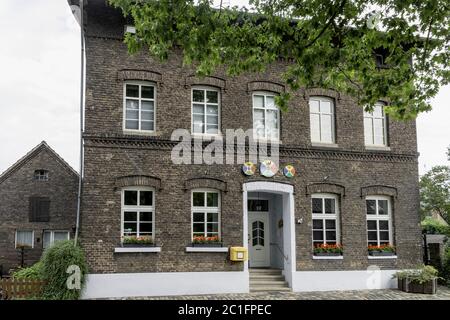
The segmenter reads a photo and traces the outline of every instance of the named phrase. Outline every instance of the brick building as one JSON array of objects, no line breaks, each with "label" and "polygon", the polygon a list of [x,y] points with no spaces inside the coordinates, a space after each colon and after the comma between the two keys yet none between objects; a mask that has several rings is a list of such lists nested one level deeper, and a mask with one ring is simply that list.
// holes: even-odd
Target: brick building
[{"label": "brick building", "polygon": [[[220,72],[211,77],[197,78],[191,68],[183,67],[180,52],[175,50],[164,64],[142,52],[130,57],[123,41],[127,23],[120,12],[99,1],[90,0],[85,7],[86,56],[85,171],[80,236],[88,258],[90,273],[86,296],[92,297],[234,292],[247,292],[250,287],[255,290],[280,289],[280,283],[295,291],[392,287],[391,275],[397,269],[414,267],[421,262],[422,253],[419,223],[418,170],[415,121],[399,122],[389,119],[382,110],[387,101],[380,101],[372,115],[367,113],[348,96],[321,88],[302,89],[292,94],[288,111],[281,113],[274,105],[274,96],[286,90],[279,76],[289,61],[280,60],[262,73],[245,74],[231,78]],[[277,140],[279,148],[279,166],[274,168],[261,157],[255,165],[259,168],[251,175],[244,174],[242,164],[173,164],[170,154],[178,142],[171,140],[172,131],[182,128],[199,137],[208,136],[225,140],[225,129],[255,129],[254,136],[259,142],[269,138]],[[245,262],[230,262],[227,251],[230,246],[248,247],[249,260]],[[124,246],[124,239],[136,237],[152,237],[153,246]],[[200,236],[218,237],[222,245],[192,246],[193,239]],[[314,249],[324,244],[343,246],[343,254],[323,254]],[[369,252],[368,246],[388,246],[392,252],[384,253]],[[371,271],[370,266],[376,266],[380,272]],[[255,168],[248,164],[248,174]],[[297,172],[291,178],[292,166]]]},{"label": "brick building", "polygon": [[72,238],[76,222],[78,175],[47,143],[43,141],[12,166],[0,175],[0,265],[3,273],[8,273],[9,269],[19,267],[22,263],[22,246],[23,248],[23,266],[30,266],[39,260],[44,249],[56,240]]}]

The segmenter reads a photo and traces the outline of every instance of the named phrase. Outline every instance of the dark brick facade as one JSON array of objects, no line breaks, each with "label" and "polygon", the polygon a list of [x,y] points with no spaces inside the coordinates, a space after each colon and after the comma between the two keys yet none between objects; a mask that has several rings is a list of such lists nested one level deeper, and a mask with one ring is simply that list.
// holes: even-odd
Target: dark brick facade
[{"label": "dark brick facade", "polygon": [[[20,252],[15,247],[15,236],[16,230],[34,230],[34,248],[25,249],[25,265],[29,266],[39,260],[43,250],[43,230],[53,230],[70,231],[71,239],[76,222],[77,190],[78,186],[78,174],[53,151],[44,141],[0,176],[0,263],[5,274],[9,269],[19,267],[21,260]],[[30,197],[45,197],[50,199],[49,222],[30,222]],[[34,181],[34,170],[48,170],[48,181]]]},{"label": "dark brick facade", "polygon": [[[81,238],[93,273],[243,270],[242,264],[230,264],[225,253],[200,253],[184,252],[191,236],[190,189],[196,187],[214,187],[221,191],[222,238],[226,246],[243,244],[242,184],[248,181],[259,180],[276,181],[293,184],[295,191],[295,218],[303,218],[303,223],[295,226],[297,270],[361,270],[372,264],[367,257],[365,194],[382,194],[392,196],[394,229],[394,243],[397,248],[397,259],[380,260],[375,263],[389,269],[415,266],[422,260],[419,221],[418,172],[415,122],[388,121],[389,150],[379,151],[366,150],[364,143],[363,110],[352,98],[333,91],[317,88],[300,90],[292,95],[287,112],[281,115],[280,165],[293,164],[299,173],[291,180],[279,173],[271,179],[260,177],[248,178],[242,175],[240,165],[173,165],[170,158],[173,143],[169,141],[173,130],[180,128],[191,130],[191,85],[211,85],[221,90],[221,129],[248,129],[252,127],[252,90],[285,91],[280,75],[289,62],[281,61],[271,66],[263,73],[245,74],[231,79],[219,71],[214,77],[196,78],[191,68],[183,67],[179,52],[175,50],[166,62],[160,63],[143,52],[130,57],[122,40],[125,22],[120,13],[92,1],[87,9],[86,50],[87,60],[85,158],[85,173],[81,227]],[[161,253],[114,253],[114,248],[120,244],[121,216],[121,187],[146,184],[155,188],[156,243],[162,247]],[[340,195],[341,226],[341,239],[345,249],[344,260],[312,260],[311,192],[328,192]],[[149,136],[123,134],[123,86],[126,79],[154,81],[157,89],[156,132]],[[336,148],[313,147],[310,140],[308,96],[323,95],[334,99],[336,111]]]}]

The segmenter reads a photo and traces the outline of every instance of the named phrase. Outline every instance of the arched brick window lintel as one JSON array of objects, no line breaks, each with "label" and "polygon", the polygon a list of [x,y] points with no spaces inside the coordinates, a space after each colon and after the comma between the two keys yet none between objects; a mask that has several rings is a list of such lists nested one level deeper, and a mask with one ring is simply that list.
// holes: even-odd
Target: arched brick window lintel
[{"label": "arched brick window lintel", "polygon": [[185,181],[184,190],[186,191],[194,189],[200,189],[204,188],[213,189],[225,192],[227,192],[227,183],[221,179],[208,177],[194,177],[196,178],[192,178]]},{"label": "arched brick window lintel", "polygon": [[307,185],[306,188],[306,194],[307,196],[315,193],[327,193],[336,194],[342,197],[345,197],[345,187],[342,185],[334,183],[322,182],[318,182],[320,183],[312,183]]},{"label": "arched brick window lintel", "polygon": [[396,198],[397,198],[398,194],[397,188],[396,188],[392,186],[382,185],[373,185],[369,186],[361,187],[361,196],[362,198],[369,195],[379,195],[390,196]]},{"label": "arched brick window lintel", "polygon": [[142,175],[131,175],[129,176],[125,176],[119,177],[115,179],[115,186],[116,190],[121,189],[125,187],[132,187],[130,186],[136,187],[138,186],[151,187],[155,188],[157,190],[161,190],[163,189],[161,181],[161,179],[157,177]]}]

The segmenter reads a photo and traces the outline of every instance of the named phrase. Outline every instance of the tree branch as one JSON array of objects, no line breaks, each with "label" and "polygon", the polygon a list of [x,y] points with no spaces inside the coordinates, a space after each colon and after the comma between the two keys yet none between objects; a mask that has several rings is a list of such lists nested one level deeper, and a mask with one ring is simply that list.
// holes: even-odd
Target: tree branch
[{"label": "tree branch", "polygon": [[340,13],[344,6],[346,2],[346,0],[343,0],[340,4],[338,8],[332,15],[326,24],[315,38],[302,48],[305,49],[313,45],[324,33],[329,27],[336,17],[338,13]]}]

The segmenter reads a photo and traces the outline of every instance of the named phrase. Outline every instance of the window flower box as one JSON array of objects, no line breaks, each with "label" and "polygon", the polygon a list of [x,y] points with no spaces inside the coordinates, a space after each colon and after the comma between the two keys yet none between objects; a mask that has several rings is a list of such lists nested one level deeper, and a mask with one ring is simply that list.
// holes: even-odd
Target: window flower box
[{"label": "window flower box", "polygon": [[192,242],[191,246],[194,247],[223,247],[223,243],[221,242],[208,242],[200,243]]},{"label": "window flower box", "polygon": [[369,255],[372,256],[394,256],[395,254],[394,252],[390,252],[376,251],[369,251]]},{"label": "window flower box", "polygon": [[139,236],[141,237],[133,236],[124,236],[123,238],[122,236],[122,241],[121,246],[124,247],[155,247],[155,245],[152,237],[150,236]]},{"label": "window flower box", "polygon": [[341,256],[342,254],[338,252],[318,252],[313,254],[315,255],[313,256]]},{"label": "window flower box", "polygon": [[438,271],[434,267],[430,266],[425,266],[418,270],[410,270],[397,272],[393,277],[398,279],[398,289],[405,292],[415,293],[430,294],[435,294],[437,290]]},{"label": "window flower box", "polygon": [[313,252],[314,256],[341,256],[343,253],[343,249],[342,245],[338,244],[319,244],[314,247]]},{"label": "window flower box", "polygon": [[395,254],[395,247],[394,247],[390,245],[386,245],[374,246],[370,245],[369,247],[368,245],[368,254],[371,256],[394,256]]},{"label": "window flower box", "polygon": [[199,236],[195,236],[193,239],[191,246],[194,247],[222,247],[223,245],[218,236],[209,237]]}]

